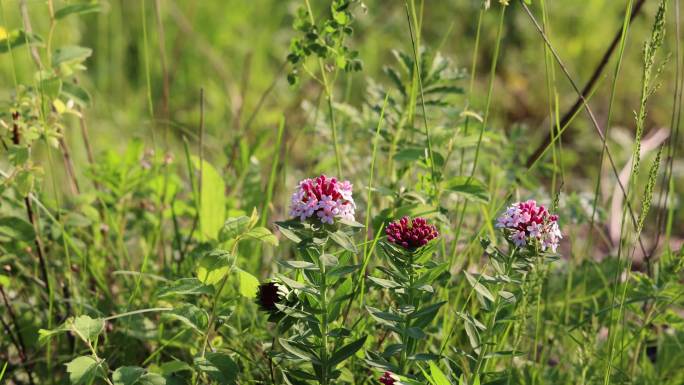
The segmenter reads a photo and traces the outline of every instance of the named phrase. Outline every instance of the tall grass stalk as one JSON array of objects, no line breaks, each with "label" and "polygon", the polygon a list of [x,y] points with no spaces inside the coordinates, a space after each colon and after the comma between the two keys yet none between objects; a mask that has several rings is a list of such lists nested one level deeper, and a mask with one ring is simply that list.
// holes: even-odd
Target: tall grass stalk
[{"label": "tall grass stalk", "polygon": [[[342,177],[342,165],[341,154],[338,141],[338,135],[335,117],[333,101],[333,85],[328,78],[326,69],[322,58],[317,58],[323,87],[326,97],[326,101],[328,109],[328,116],[332,134],[334,152],[335,156],[336,168],[338,177]],[[304,0],[308,13],[311,24],[316,25],[314,14],[309,0]]]},{"label": "tall grass stalk", "polygon": [[[507,5],[501,3],[500,7],[494,52],[490,67],[489,76],[488,88],[483,114],[483,119],[478,136],[473,163],[469,175],[468,182],[474,177],[479,157],[481,145],[489,118],[490,108],[494,87],[496,70],[500,51],[501,43],[503,39],[504,23],[504,18]],[[467,199],[464,203],[458,216],[455,239],[450,260],[450,265],[453,265],[457,251],[459,235],[464,223],[465,215],[468,205]],[[479,26],[480,21],[477,22]]]},{"label": "tall grass stalk", "polygon": [[[623,266],[622,255],[623,250],[628,247],[626,243],[626,222],[627,208],[637,182],[641,155],[641,142],[643,134],[647,108],[647,101],[655,90],[653,84],[658,70],[655,66],[656,54],[664,39],[665,0],[660,3],[649,40],[644,44],[643,55],[643,66],[641,90],[639,109],[636,115],[636,124],[635,141],[632,156],[632,163],[624,209],[623,207],[619,244],[617,258],[617,267],[614,279],[614,289],[611,295],[611,305],[615,301],[620,284],[619,279],[625,271],[627,276],[622,284],[622,291],[616,317],[610,310],[610,322],[608,344],[608,356],[604,370],[604,376],[603,381],[604,385],[609,385],[613,366],[613,360],[615,356],[615,346],[618,336],[618,324],[622,322],[626,295],[632,262],[633,253],[627,253],[626,266]],[[634,239],[640,239],[642,224],[642,217],[634,225]],[[642,204],[646,203],[646,210],[650,205],[651,196],[644,196]],[[660,149],[657,159],[658,164],[653,166],[656,174],[660,159]],[[620,336],[621,344],[624,339],[624,324]]]}]

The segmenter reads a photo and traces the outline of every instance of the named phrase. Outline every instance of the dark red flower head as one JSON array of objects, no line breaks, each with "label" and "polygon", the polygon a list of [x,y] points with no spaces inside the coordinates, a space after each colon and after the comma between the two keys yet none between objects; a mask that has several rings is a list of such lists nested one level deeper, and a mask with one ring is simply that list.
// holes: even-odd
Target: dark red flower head
[{"label": "dark red flower head", "polygon": [[258,289],[257,300],[258,303],[263,310],[269,312],[273,312],[277,310],[276,304],[280,302],[282,299],[278,284],[274,282],[267,282],[261,284]]},{"label": "dark red flower head", "polygon": [[385,385],[394,385],[396,381],[395,380],[392,375],[392,373],[388,371],[387,371],[379,378],[379,382]]},{"label": "dark red flower head", "polygon": [[389,241],[406,249],[415,249],[423,246],[440,235],[435,226],[427,223],[426,219],[419,217],[412,220],[409,217],[405,216],[398,221],[393,222],[389,224],[385,231]]}]

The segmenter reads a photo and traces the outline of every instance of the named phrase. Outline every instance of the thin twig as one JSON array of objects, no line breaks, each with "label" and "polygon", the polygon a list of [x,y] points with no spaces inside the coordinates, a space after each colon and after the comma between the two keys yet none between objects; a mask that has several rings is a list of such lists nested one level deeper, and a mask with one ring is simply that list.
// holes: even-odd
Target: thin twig
[{"label": "thin twig", "polygon": [[[567,68],[554,48],[551,44],[543,30],[525,2],[522,0],[518,0],[540,34],[562,71],[581,100],[589,117],[591,122],[600,138],[605,144],[606,138],[594,114],[585,97],[579,89],[574,81]],[[617,183],[623,195],[631,218],[634,226],[637,227],[637,221],[632,207],[628,199],[626,190],[623,184],[619,179],[619,172],[616,166],[610,151],[606,148],[605,153],[607,156],[613,172],[617,179]],[[640,233],[638,240],[640,246],[643,253],[646,254],[645,248]]]},{"label": "thin twig", "polygon": [[[584,105],[582,99],[587,97],[597,83],[610,60],[620,41],[622,34],[622,27],[620,27],[614,37],[608,48],[599,62],[592,75],[583,88],[581,94],[570,108],[563,116],[558,126],[563,127],[570,122],[575,115]],[[528,158],[526,162],[528,168],[535,162],[537,158],[543,155],[547,146],[551,145],[551,137],[545,136],[543,141]],[[630,19],[630,24],[635,20],[646,0],[640,0],[634,5]]]}]

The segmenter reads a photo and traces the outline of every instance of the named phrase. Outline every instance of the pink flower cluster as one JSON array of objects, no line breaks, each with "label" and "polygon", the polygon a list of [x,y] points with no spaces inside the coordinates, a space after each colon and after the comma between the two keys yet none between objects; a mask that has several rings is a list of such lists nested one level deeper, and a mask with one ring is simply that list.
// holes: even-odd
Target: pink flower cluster
[{"label": "pink flower cluster", "polygon": [[379,382],[385,385],[394,385],[396,381],[391,372],[387,371],[379,378]]},{"label": "pink flower cluster", "polygon": [[414,249],[425,245],[431,240],[439,236],[439,234],[435,226],[427,223],[426,219],[419,217],[412,220],[409,217],[405,216],[398,221],[393,222],[388,225],[385,231],[389,241],[406,249]]},{"label": "pink flower cluster", "polygon": [[328,178],[324,174],[314,179],[307,178],[299,182],[297,189],[292,195],[291,202],[290,215],[298,218],[303,221],[315,215],[324,223],[333,224],[336,217],[347,220],[354,220],[355,209],[356,207],[352,195],[352,184],[348,181],[341,182],[334,178]]},{"label": "pink flower cluster", "polygon": [[546,208],[542,205],[537,205],[537,201],[529,200],[528,201],[515,203],[508,208],[497,220],[496,227],[503,229],[509,240],[519,247],[538,243],[542,251],[549,249],[556,253],[559,242],[562,237],[558,224],[558,216],[550,214]]}]

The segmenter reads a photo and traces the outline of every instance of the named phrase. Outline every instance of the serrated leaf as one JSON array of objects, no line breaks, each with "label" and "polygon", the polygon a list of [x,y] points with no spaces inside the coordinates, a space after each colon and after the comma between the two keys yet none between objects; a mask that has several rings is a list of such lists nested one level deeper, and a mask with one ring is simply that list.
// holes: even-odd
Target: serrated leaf
[{"label": "serrated leaf", "polygon": [[207,353],[205,357],[196,357],[194,361],[195,367],[200,371],[207,374],[212,379],[222,385],[233,384],[235,383],[239,370],[238,366],[230,356],[224,353],[218,352],[213,352],[211,353]]},{"label": "serrated leaf", "polygon": [[250,222],[250,218],[246,216],[241,216],[237,217],[233,217],[227,218],[222,226],[220,231],[219,240],[222,242],[232,239],[234,239],[240,236],[248,230]]},{"label": "serrated leaf", "polygon": [[260,283],[258,279],[251,274],[241,269],[237,269],[239,280],[239,291],[242,296],[248,298],[255,298],[257,294]]},{"label": "serrated leaf", "polygon": [[214,294],[214,290],[213,286],[204,285],[198,278],[183,278],[172,282],[168,283],[160,288],[158,292],[158,297],[162,298],[175,295],[201,295],[203,294],[210,295]]},{"label": "serrated leaf", "polygon": [[163,317],[178,320],[195,331],[200,335],[204,335],[204,331],[208,325],[208,316],[206,312],[194,305],[187,303],[185,303],[180,306],[168,312],[164,313]]},{"label": "serrated leaf", "polygon": [[273,246],[278,246],[278,239],[274,236],[270,230],[264,227],[255,227],[244,234],[244,236],[269,244]]},{"label": "serrated leaf", "polygon": [[162,385],[166,384],[165,378],[158,374],[146,372],[143,368],[131,366],[126,366],[116,369],[112,375],[113,385]]},{"label": "serrated leaf", "polygon": [[90,384],[94,379],[103,377],[103,371],[98,362],[94,357],[88,356],[79,356],[66,364],[66,369],[69,374],[69,379],[72,385]]},{"label": "serrated leaf", "polygon": [[94,341],[104,329],[105,323],[103,319],[98,318],[94,319],[86,315],[82,315],[75,318],[69,324],[70,329],[79,337],[88,341]]},{"label": "serrated leaf", "polygon": [[196,272],[199,280],[203,283],[209,285],[214,285],[221,281],[228,273],[233,262],[234,257],[228,252],[224,250],[216,249],[205,254],[200,258]]}]

